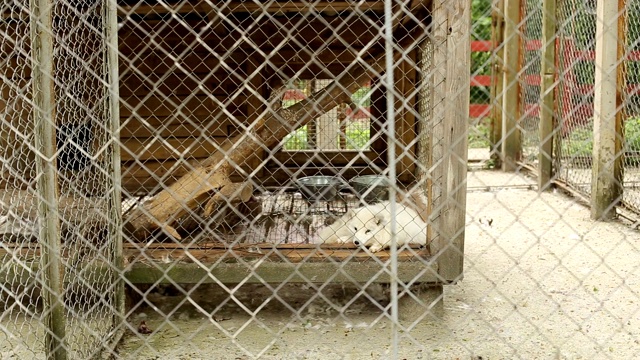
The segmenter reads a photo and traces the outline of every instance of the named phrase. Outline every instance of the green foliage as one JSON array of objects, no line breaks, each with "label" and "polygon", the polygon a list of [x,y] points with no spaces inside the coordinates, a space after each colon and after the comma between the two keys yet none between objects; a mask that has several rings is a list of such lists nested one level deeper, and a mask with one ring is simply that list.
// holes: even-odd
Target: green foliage
[{"label": "green foliage", "polygon": [[352,94],[351,98],[353,103],[363,107],[369,107],[371,104],[371,93],[372,91],[370,87],[364,87],[359,89],[354,93]]},{"label": "green foliage", "polygon": [[284,150],[288,151],[299,150],[308,150],[309,146],[308,145],[308,135],[307,126],[304,126],[287,135],[284,140]]},{"label": "green foliage", "polygon": [[364,150],[368,148],[368,143],[370,139],[370,128],[369,124],[359,123],[352,123],[346,126],[346,150]]},{"label": "green foliage", "polygon": [[[366,150],[368,147],[370,138],[370,127],[368,123],[354,122],[346,126],[346,150]],[[308,130],[307,126],[304,126],[286,136],[284,140],[284,150],[289,151],[311,150],[308,139]],[[336,138],[340,135],[336,134]]]},{"label": "green foliage", "polygon": [[491,37],[491,0],[472,0],[472,40],[489,40]]},{"label": "green foliage", "polygon": [[491,129],[490,124],[491,118],[484,118],[477,125],[469,127],[468,144],[468,148],[487,148],[490,146],[490,142],[489,138]]},{"label": "green foliage", "polygon": [[[562,140],[562,156],[572,156],[570,157],[586,156],[590,157],[593,152],[593,126],[591,122],[590,124],[572,131],[568,136],[568,137]],[[626,153],[640,153],[640,117],[632,117],[625,120],[624,127],[624,136],[625,140],[624,149]]]},{"label": "green foliage", "polygon": [[626,151],[640,152],[640,117],[633,117],[635,118],[630,118],[625,121],[625,134],[624,132],[625,139]]},{"label": "green foliage", "polygon": [[561,141],[561,150],[562,156],[569,156],[573,157],[586,156],[591,156],[593,149],[593,126],[587,126],[575,129],[566,138]]}]

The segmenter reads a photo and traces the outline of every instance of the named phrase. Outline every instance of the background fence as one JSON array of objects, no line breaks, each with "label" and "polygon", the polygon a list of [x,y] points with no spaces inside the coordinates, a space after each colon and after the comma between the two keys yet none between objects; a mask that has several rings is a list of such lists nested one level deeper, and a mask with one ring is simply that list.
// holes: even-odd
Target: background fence
[{"label": "background fence", "polygon": [[[518,105],[504,107],[517,114],[516,120],[507,131],[508,136],[517,135],[515,148],[505,154],[512,153],[523,163],[537,169],[540,156],[540,144],[543,139],[541,127],[541,112],[547,108],[553,118],[552,131],[545,135],[553,141],[553,156],[545,156],[553,162],[553,178],[586,196],[592,192],[593,176],[592,156],[594,152],[594,103],[596,71],[600,68],[596,64],[596,26],[597,22],[596,1],[554,1],[550,13],[545,14],[542,1],[526,1],[514,2],[520,5],[520,11],[514,11],[511,19],[504,11],[504,2],[493,2],[494,9],[500,13],[499,18],[513,21],[516,31],[503,35],[508,39],[514,39],[519,45],[511,57],[517,74],[517,82],[506,85],[505,96],[512,92],[517,93]],[[618,110],[623,118],[617,137],[623,141],[622,148],[617,154],[624,159],[624,170],[619,170],[620,178],[615,181],[621,186],[620,200],[628,207],[638,211],[636,196],[637,181],[636,126],[637,110],[633,104],[637,97],[637,47],[635,2],[629,0],[617,14],[620,20],[619,55],[615,63],[620,72],[620,86]],[[552,71],[553,79],[547,88],[543,88],[545,55],[553,62],[546,69]],[[503,108],[500,93],[493,100],[494,107]],[[492,120],[493,128],[502,126],[502,120],[494,115]],[[551,103],[545,103],[544,93],[552,95]],[[499,46],[493,56],[499,57],[503,48]],[[548,24],[550,32],[544,35],[544,22]],[[507,69],[511,64],[505,64],[499,69]],[[492,143],[501,143],[503,137]],[[489,13],[485,12],[483,17],[488,18]]]},{"label": "background fence", "polygon": [[[640,214],[640,95],[640,0],[618,2],[566,0],[302,1],[252,1],[14,0],[0,4],[0,158],[2,162],[0,232],[0,358],[294,358],[298,359],[353,358],[637,358],[640,354],[640,265],[636,214]],[[549,188],[563,188],[590,203],[584,206]],[[501,171],[467,170],[468,159]],[[632,223],[592,221],[612,219],[617,212]],[[607,99],[606,87],[623,90]]]}]

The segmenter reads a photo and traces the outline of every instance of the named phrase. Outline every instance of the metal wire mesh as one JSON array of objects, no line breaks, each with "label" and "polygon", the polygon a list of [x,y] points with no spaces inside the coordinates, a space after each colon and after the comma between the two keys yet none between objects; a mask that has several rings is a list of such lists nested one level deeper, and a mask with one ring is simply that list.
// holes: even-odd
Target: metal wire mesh
[{"label": "metal wire mesh", "polygon": [[520,118],[518,122],[518,131],[520,131],[522,142],[522,158],[525,163],[534,164],[538,161],[540,138],[539,132],[540,112],[539,106],[541,93],[540,88],[541,84],[540,80],[541,68],[542,43],[541,39],[542,33],[542,0],[527,0],[522,2],[522,21],[520,25],[522,35],[521,48],[522,63],[520,71]]},{"label": "metal wire mesh", "polygon": [[558,29],[558,72],[559,76],[556,100],[558,109],[557,114],[559,123],[562,129],[557,152],[560,164],[557,173],[558,177],[573,186],[584,194],[589,194],[591,190],[591,161],[593,134],[593,113],[594,79],[595,69],[594,60],[596,17],[594,3],[564,0],[559,2],[557,7]]},{"label": "metal wire mesh", "polygon": [[24,199],[28,197],[34,197],[33,182],[36,176],[34,158],[29,145],[34,142],[34,133],[31,118],[31,84],[29,22],[28,2],[11,2],[2,4],[2,13],[7,15],[7,19],[2,21],[0,42],[3,56],[1,69],[0,88],[3,97],[0,107],[2,119],[1,125],[2,179],[2,239],[0,243],[2,247],[2,274],[13,274],[7,277],[0,286],[2,313],[1,349],[2,353],[22,352],[29,357],[35,357],[41,353],[44,347],[44,323],[32,319],[43,319],[39,299],[40,286],[36,279],[41,274],[33,274],[31,269],[37,249],[37,229],[36,204]]},{"label": "metal wire mesh", "polygon": [[476,1],[472,3],[471,13],[472,17],[471,30],[471,78],[470,104],[469,153],[469,160],[476,162],[486,159],[491,143],[491,106],[493,106],[491,98],[492,52],[493,48],[492,39],[492,1]]},{"label": "metal wire mesh", "polygon": [[[111,119],[106,31],[106,8],[103,1],[68,2],[62,1],[53,2],[43,10],[51,13],[52,29],[41,28],[40,18],[33,12],[28,1],[12,1],[3,5],[2,12],[2,121],[2,256],[4,280],[2,286],[2,332],[8,340],[3,342],[2,355],[39,358],[46,352],[45,335],[52,332],[58,337],[52,326],[66,330],[64,339],[59,339],[56,348],[64,347],[71,358],[87,358],[98,355],[115,341],[116,320],[121,296],[117,292],[116,231],[118,227],[114,209],[120,205],[113,201],[115,182],[113,163],[117,144],[114,140]],[[61,277],[65,280],[63,288],[57,290],[46,273],[51,264],[39,259],[49,245],[40,237],[44,219],[39,218],[38,205],[46,202],[45,195],[36,190],[36,183],[43,180],[43,174],[36,172],[36,158],[39,150],[34,125],[34,110],[43,107],[32,94],[43,91],[42,85],[33,86],[32,76],[36,62],[31,41],[42,30],[54,39],[53,58],[42,60],[54,62],[56,70],[45,76],[54,91],[56,115],[44,121],[55,121],[58,177],[60,235],[63,245],[61,249]],[[64,305],[65,324],[52,325],[48,319],[52,313],[50,302],[43,301],[42,289],[55,294]]]},{"label": "metal wire mesh", "polygon": [[[589,221],[589,209],[557,192],[538,193],[537,184],[520,172],[466,171],[472,142],[487,159],[489,146],[502,146],[497,120],[488,117],[496,103],[488,88],[504,75],[497,55],[503,46],[489,41],[505,7],[498,0],[368,1],[220,1],[56,0],[51,3],[54,71],[50,75],[55,103],[55,127],[56,204],[48,204],[43,179],[40,97],[48,78],[32,76],[40,58],[32,53],[31,38],[39,38],[26,0],[2,3],[0,89],[0,157],[3,161],[0,286],[0,358],[56,358],[51,300],[42,294],[54,293],[48,260],[40,260],[51,232],[38,217],[48,205],[59,206],[63,314],[65,335],[57,342],[71,358],[254,358],[277,359],[378,358],[382,359],[459,358],[638,358],[640,323],[637,231],[622,223]],[[591,185],[594,29],[593,1],[559,0],[558,7],[555,176],[587,194]],[[516,1],[516,34],[502,34],[502,39],[520,38],[519,88],[505,83],[501,91],[518,90],[520,114],[506,114],[522,137],[516,137],[527,165],[538,166],[542,0]],[[637,35],[634,31],[638,1],[628,3],[625,112],[627,147],[633,146]],[[635,176],[633,158],[626,156],[626,176]],[[625,201],[632,202],[635,194],[625,188]],[[118,45],[110,37],[116,24]],[[121,302],[126,283],[127,307]]]},{"label": "metal wire mesh", "polygon": [[640,11],[640,1],[630,1],[626,4],[625,21],[626,19],[625,32],[626,36],[625,49],[624,75],[626,92],[623,96],[625,113],[624,128],[625,153],[624,174],[624,188],[623,199],[635,212],[640,212],[640,172],[639,168],[640,162],[640,19],[638,15]]}]

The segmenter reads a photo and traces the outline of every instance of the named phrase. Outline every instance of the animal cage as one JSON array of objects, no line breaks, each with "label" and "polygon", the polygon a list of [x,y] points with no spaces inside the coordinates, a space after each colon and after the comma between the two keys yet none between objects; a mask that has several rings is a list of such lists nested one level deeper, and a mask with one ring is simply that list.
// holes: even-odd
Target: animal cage
[{"label": "animal cage", "polygon": [[[161,3],[117,0],[118,77],[114,89],[92,82],[116,68],[106,55],[109,46],[82,42],[101,26],[84,19],[81,14],[100,14],[99,0],[83,2],[54,19],[54,26],[73,29],[73,36],[57,35],[72,57],[58,50],[56,89],[59,116],[55,124],[61,213],[83,213],[72,218],[96,220],[80,229],[88,248],[101,249],[111,238],[113,226],[101,232],[113,212],[113,187],[121,189],[124,230],[122,253],[128,283],[346,282],[389,282],[392,275],[382,270],[394,251],[370,252],[353,244],[318,244],[318,232],[349,210],[363,206],[363,198],[346,185],[330,200],[305,197],[295,185],[300,178],[320,175],[334,177],[345,183],[363,175],[380,175],[389,181],[392,194],[400,201],[413,204],[427,224],[426,246],[401,246],[397,251],[399,280],[409,283],[449,284],[461,279],[464,240],[469,79],[469,10],[467,2],[437,0],[393,2],[392,15],[385,15],[385,1],[344,1],[322,2],[292,1],[166,1]],[[18,106],[7,75],[3,79],[3,105],[7,136],[3,136],[3,188],[12,194],[19,190],[36,193],[30,110],[18,114],[9,110],[30,108],[29,95],[23,96]],[[30,81],[30,59],[15,51],[8,56],[20,64],[22,81]],[[28,33],[25,19],[7,21],[4,26],[13,26],[18,33]],[[11,245],[33,250],[38,237],[31,231],[31,240]],[[121,177],[109,180],[109,170],[120,166]],[[119,98],[115,119],[108,98]],[[20,218],[9,198],[4,209]],[[113,120],[117,127],[104,127],[103,119]],[[70,244],[72,236],[62,235],[62,244]],[[71,223],[65,223],[62,232],[77,228]],[[121,159],[117,165],[109,160],[115,153]],[[115,261],[111,256],[101,256],[100,261]],[[71,246],[63,254],[74,256]]]}]

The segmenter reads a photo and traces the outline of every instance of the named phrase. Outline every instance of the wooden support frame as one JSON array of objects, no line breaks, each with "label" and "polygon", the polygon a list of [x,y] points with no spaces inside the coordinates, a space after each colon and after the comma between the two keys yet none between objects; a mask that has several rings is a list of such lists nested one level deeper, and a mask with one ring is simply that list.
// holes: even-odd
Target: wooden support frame
[{"label": "wooden support frame", "polygon": [[520,34],[519,25],[521,17],[521,0],[505,0],[504,53],[504,64],[502,82],[503,82],[502,111],[502,171],[516,171],[518,167],[517,162],[520,160],[522,151],[521,139],[521,135],[517,125],[520,115],[520,87],[518,78],[518,74],[520,69]]},{"label": "wooden support frame", "polygon": [[556,70],[556,43],[557,35],[556,0],[543,0],[542,19],[542,45],[541,76],[540,99],[541,97],[539,132],[540,140],[538,160],[538,187],[539,191],[545,191],[551,189],[551,184],[553,165],[553,152],[555,99],[556,79],[557,75]]},{"label": "wooden support frame", "polygon": [[[110,218],[108,232],[110,238],[113,266],[118,270],[124,271],[122,220],[122,187],[120,137],[119,85],[118,50],[118,28],[117,5],[115,0],[104,0],[104,33],[106,44],[107,93],[105,109],[108,109],[109,123],[108,129],[113,140],[110,145],[111,152],[110,157],[111,174],[109,178],[110,186],[108,210]],[[124,280],[118,271],[112,271],[112,280],[115,285],[115,311],[113,315],[113,324],[121,323],[125,315],[125,287]],[[118,330],[117,335],[110,339],[113,349],[125,331]]]},{"label": "wooden support frame", "polygon": [[622,60],[624,52],[624,26],[625,22],[624,11],[624,0],[616,1],[598,1],[596,13],[596,49],[594,111],[594,130],[591,207],[591,218],[597,220],[606,220],[613,219],[616,214],[615,207],[622,201],[623,162],[623,148],[622,121],[623,116],[621,95],[624,82]]},{"label": "wooden support frame", "polygon": [[63,299],[61,251],[61,239],[58,204],[59,196],[56,155],[56,113],[54,81],[52,13],[53,6],[50,0],[31,0],[29,4],[31,13],[30,22],[30,31],[32,59],[32,84],[34,132],[36,154],[35,159],[37,171],[40,175],[36,184],[39,200],[38,204],[39,232],[39,241],[41,245],[41,264],[43,271],[42,288],[44,307],[43,311],[46,331],[44,333],[46,359],[62,360],[67,359],[65,306]]},{"label": "wooden support frame", "polygon": [[492,5],[492,42],[493,46],[492,55],[492,61],[491,98],[493,99],[492,110],[492,124],[490,137],[491,149],[491,157],[496,167],[501,167],[501,162],[502,130],[502,121],[503,115],[502,110],[503,106],[504,88],[502,78],[504,71],[504,28],[505,24],[504,15],[504,7],[505,0],[493,0]]},{"label": "wooden support frame", "polygon": [[468,127],[469,94],[470,76],[469,70],[470,58],[470,2],[465,0],[434,0],[433,17],[436,21],[433,28],[433,63],[437,68],[432,75],[433,87],[433,126],[430,132],[432,147],[429,167],[433,169],[431,175],[434,180],[429,182],[429,189],[431,208],[428,233],[432,249],[436,250],[435,257],[438,264],[440,281],[444,283],[453,283],[462,279],[465,224]]}]

